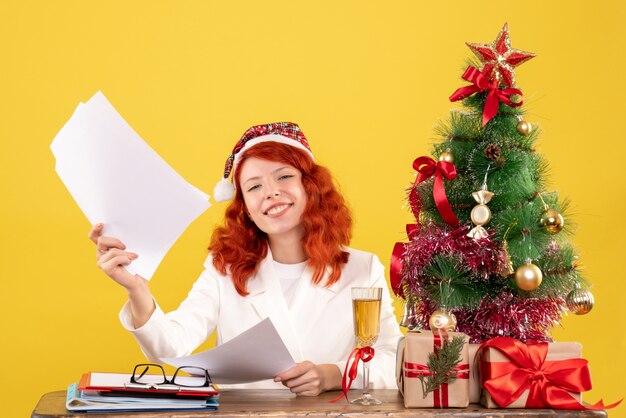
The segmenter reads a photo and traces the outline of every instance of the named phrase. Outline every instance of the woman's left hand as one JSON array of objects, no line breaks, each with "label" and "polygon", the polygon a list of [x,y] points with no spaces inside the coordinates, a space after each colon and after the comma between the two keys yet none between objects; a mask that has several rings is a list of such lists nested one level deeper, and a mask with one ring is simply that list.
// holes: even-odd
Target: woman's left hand
[{"label": "woman's left hand", "polygon": [[316,396],[325,391],[339,389],[341,389],[341,372],[337,366],[333,364],[327,364],[317,365],[309,361],[304,361],[275,377],[273,381],[280,382],[294,393],[300,396]]}]

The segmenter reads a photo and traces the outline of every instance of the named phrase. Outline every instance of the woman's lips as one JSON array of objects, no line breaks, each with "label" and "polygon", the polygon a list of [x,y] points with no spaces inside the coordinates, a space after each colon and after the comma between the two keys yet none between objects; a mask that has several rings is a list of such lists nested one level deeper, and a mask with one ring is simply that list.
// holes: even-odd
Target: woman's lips
[{"label": "woman's lips", "polygon": [[279,216],[291,207],[294,204],[283,203],[281,204],[277,204],[272,206],[265,211],[264,214],[270,216],[274,217],[275,216]]}]

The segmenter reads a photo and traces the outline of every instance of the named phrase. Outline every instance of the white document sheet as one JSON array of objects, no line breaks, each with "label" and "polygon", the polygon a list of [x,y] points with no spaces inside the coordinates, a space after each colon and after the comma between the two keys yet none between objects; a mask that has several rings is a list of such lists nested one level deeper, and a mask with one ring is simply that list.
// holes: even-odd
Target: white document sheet
[{"label": "white document sheet", "polygon": [[276,375],[294,366],[295,362],[270,319],[266,319],[229,341],[213,349],[186,357],[172,358],[160,358],[163,362],[176,367],[189,366],[201,367],[208,370],[213,383],[220,384],[228,384],[245,383],[269,379],[273,379]]},{"label": "white document sheet", "polygon": [[56,160],[56,171],[75,200],[92,225],[101,222],[105,224],[103,235],[115,236],[125,243],[127,250],[137,253],[139,257],[128,266],[128,270],[149,280],[170,248],[192,221],[210,207],[209,196],[188,183],[177,173],[152,149],[142,139],[119,114],[100,91],[84,104],[80,103],[72,116],[52,142],[51,148]]}]

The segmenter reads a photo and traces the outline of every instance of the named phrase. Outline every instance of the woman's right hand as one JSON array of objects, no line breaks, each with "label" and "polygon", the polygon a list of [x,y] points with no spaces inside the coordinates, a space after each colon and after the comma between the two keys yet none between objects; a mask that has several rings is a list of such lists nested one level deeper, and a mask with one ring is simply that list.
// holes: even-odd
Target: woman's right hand
[{"label": "woman's right hand", "polygon": [[126,245],[116,238],[102,235],[104,224],[100,223],[93,226],[89,233],[89,237],[96,245],[96,255],[98,267],[111,278],[130,292],[135,288],[144,284],[145,280],[140,276],[132,274],[124,267],[139,257],[136,253],[126,251]]},{"label": "woman's right hand", "polygon": [[138,328],[144,325],[150,318],[156,307],[149,289],[148,281],[138,275],[131,274],[125,267],[139,257],[135,253],[126,251],[126,246],[119,239],[102,235],[104,225],[100,223],[93,226],[89,234],[89,238],[96,244],[96,256],[99,268],[116,282],[122,286],[127,290],[132,318],[134,327]]}]

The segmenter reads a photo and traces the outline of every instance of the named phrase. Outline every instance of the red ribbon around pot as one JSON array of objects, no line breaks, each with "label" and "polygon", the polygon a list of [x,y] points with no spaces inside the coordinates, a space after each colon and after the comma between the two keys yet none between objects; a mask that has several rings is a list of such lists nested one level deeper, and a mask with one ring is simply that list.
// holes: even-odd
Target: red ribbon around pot
[{"label": "red ribbon around pot", "polygon": [[568,392],[583,392],[591,389],[592,385],[587,360],[578,358],[554,361],[545,361],[548,350],[548,343],[525,344],[516,339],[508,337],[497,337],[482,344],[479,350],[489,347],[496,349],[506,356],[511,362],[481,362],[481,371],[483,386],[498,405],[502,407],[506,407],[520,397],[525,391],[529,390],[526,408],[548,408],[575,410],[587,410],[609,409],[619,405],[620,401],[606,407],[602,401],[590,406],[584,406]]},{"label": "red ribbon around pot", "polygon": [[[496,79],[490,80],[487,72],[483,72],[472,66],[468,66],[462,77],[463,79],[472,83],[472,85],[462,87],[456,90],[449,98],[452,102],[460,100],[470,96],[474,93],[488,91],[483,111],[482,126],[485,126],[489,120],[495,116],[498,112],[499,103],[502,102],[511,107],[517,107],[523,105],[523,94],[519,89],[511,88],[499,89],[499,81]],[[517,94],[520,98],[520,102],[513,102],[510,97]]]}]

